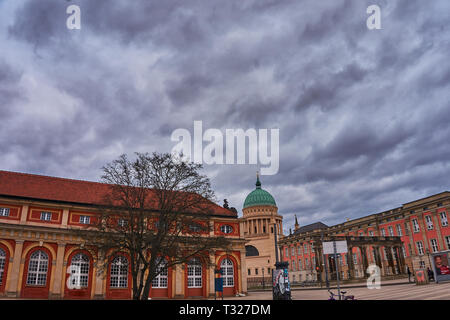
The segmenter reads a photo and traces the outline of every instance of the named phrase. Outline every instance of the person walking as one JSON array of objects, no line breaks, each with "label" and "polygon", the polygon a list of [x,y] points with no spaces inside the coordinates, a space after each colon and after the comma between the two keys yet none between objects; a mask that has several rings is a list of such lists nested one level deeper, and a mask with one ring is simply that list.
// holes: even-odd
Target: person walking
[{"label": "person walking", "polygon": [[434,280],[434,274],[432,270],[431,272],[431,270],[428,266],[427,270],[428,276],[429,281]]},{"label": "person walking", "polygon": [[411,272],[409,268],[409,266],[407,266],[408,280],[408,282],[411,282],[410,277],[411,279]]}]

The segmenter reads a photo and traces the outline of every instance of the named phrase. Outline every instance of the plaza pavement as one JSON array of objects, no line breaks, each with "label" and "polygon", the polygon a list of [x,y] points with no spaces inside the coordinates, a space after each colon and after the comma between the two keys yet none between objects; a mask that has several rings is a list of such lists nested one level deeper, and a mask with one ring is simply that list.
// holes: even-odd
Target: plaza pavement
[{"label": "plaza pavement", "polygon": [[[432,283],[425,285],[417,285],[414,283],[409,283],[403,279],[401,280],[386,281],[384,286],[382,281],[380,289],[369,289],[361,283],[357,284],[344,286],[342,290],[347,292],[346,295],[354,295],[357,300],[450,300],[450,282],[436,284]],[[300,289],[294,288],[291,295],[293,300],[327,300],[329,295],[326,289],[310,288],[304,288]],[[250,291],[246,297],[229,297],[224,299],[237,300],[272,300],[272,291]],[[335,287],[331,291],[337,295],[337,290]]]}]

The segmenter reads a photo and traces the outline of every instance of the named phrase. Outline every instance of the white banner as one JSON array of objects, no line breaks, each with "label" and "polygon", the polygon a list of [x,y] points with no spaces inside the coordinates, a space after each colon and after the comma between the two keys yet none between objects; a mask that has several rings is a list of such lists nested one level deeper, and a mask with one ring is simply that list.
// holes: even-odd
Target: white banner
[{"label": "white banner", "polygon": [[323,250],[324,254],[334,254],[334,247],[333,243],[337,244],[336,245],[336,253],[346,253],[348,252],[347,247],[347,243],[344,239],[343,241],[337,241],[323,242]]}]

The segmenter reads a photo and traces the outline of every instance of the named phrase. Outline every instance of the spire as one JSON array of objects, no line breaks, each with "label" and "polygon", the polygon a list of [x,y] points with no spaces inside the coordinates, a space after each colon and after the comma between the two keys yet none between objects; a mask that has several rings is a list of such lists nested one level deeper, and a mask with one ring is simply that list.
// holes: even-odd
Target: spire
[{"label": "spire", "polygon": [[297,230],[299,227],[299,225],[296,214],[295,215],[295,226],[294,224],[295,228],[294,230]]},{"label": "spire", "polygon": [[259,171],[257,171],[257,176],[256,187],[257,189],[261,189],[261,183],[259,179]]}]

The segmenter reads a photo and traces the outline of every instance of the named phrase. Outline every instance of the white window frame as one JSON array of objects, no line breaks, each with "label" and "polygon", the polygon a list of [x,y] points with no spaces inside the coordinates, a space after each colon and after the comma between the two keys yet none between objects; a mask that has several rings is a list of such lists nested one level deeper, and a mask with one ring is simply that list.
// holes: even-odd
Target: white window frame
[{"label": "white window frame", "polygon": [[297,250],[298,255],[301,255],[301,252],[302,248],[303,247],[299,246],[298,245]]},{"label": "white window frame", "polygon": [[304,254],[308,254],[308,245],[306,244],[304,244]]},{"label": "white window frame", "polygon": [[381,228],[381,234],[382,236],[386,236],[386,232],[384,228]]},{"label": "white window frame", "polygon": [[189,261],[187,268],[187,280],[188,288],[201,288],[203,287],[202,274],[202,266],[201,262],[198,258],[194,258]]},{"label": "white window frame", "polygon": [[128,283],[129,261],[125,256],[121,255],[117,255],[111,262],[110,273],[110,288],[128,288]]},{"label": "white window frame", "polygon": [[229,234],[233,232],[233,227],[229,225],[225,224],[220,226],[220,231],[225,234]]},{"label": "white window frame", "polygon": [[117,223],[118,225],[118,226],[122,227],[126,227],[128,225],[128,221],[127,220],[123,218],[119,218]]},{"label": "white window frame", "polygon": [[298,259],[298,271],[301,271],[302,269],[302,259]]},{"label": "white window frame", "polygon": [[418,241],[417,240],[416,245],[418,252],[419,255],[424,255],[424,247],[422,241]]},{"label": "white window frame", "polygon": [[295,255],[295,247],[291,247],[291,256],[294,257]]},{"label": "white window frame", "polygon": [[82,215],[81,215],[79,219],[79,223],[82,224],[84,224],[89,225],[90,223],[90,216]]},{"label": "white window frame", "polygon": [[52,217],[52,212],[42,211],[41,210],[40,216],[40,220],[45,221],[51,221]]},{"label": "white window frame", "polygon": [[1,285],[3,281],[3,277],[6,261],[6,253],[1,247],[0,249],[0,285]]},{"label": "white window frame", "polygon": [[10,208],[1,207],[0,210],[0,216],[4,217],[8,217],[10,214]]},{"label": "white window frame", "polygon": [[431,215],[426,215],[425,218],[427,225],[427,230],[433,230],[434,227]]},{"label": "white window frame", "polygon": [[448,222],[447,215],[445,211],[441,211],[443,212],[440,212],[441,225],[445,227],[446,226],[448,226]]},{"label": "white window frame", "polygon": [[71,260],[71,266],[75,266],[75,268],[71,268],[71,276],[72,284],[76,289],[83,288],[87,288],[89,283],[89,278],[90,260],[88,256],[81,252],[74,255]]},{"label": "white window frame", "polygon": [[28,267],[26,285],[29,286],[46,286],[49,264],[49,259],[48,254],[41,250],[35,250],[30,256]]},{"label": "white window frame", "polygon": [[388,226],[388,232],[390,236],[394,236],[394,231],[392,226]]},{"label": "white window frame", "polygon": [[221,267],[223,282],[223,287],[234,287],[234,264],[232,260],[228,258],[226,258],[222,260],[220,267]]},{"label": "white window frame", "polygon": [[369,236],[374,236],[374,233],[371,229],[369,232]]},{"label": "white window frame", "polygon": [[403,236],[402,227],[401,229],[401,224],[397,224],[396,227],[398,236]]},{"label": "white window frame", "polygon": [[450,236],[446,236],[445,238],[447,246],[447,250],[448,248],[450,251]]},{"label": "white window frame", "polygon": [[152,281],[152,288],[164,288],[162,289],[168,288],[168,275],[167,260],[165,259],[160,259],[156,262],[157,264],[156,271],[157,275]]},{"label": "white window frame", "polygon": [[417,219],[413,218],[415,219],[412,219],[413,228],[413,232],[416,233],[420,232],[420,227]]},{"label": "white window frame", "polygon": [[432,252],[434,253],[439,251],[438,244],[436,239],[430,239],[431,249],[432,247]]}]

